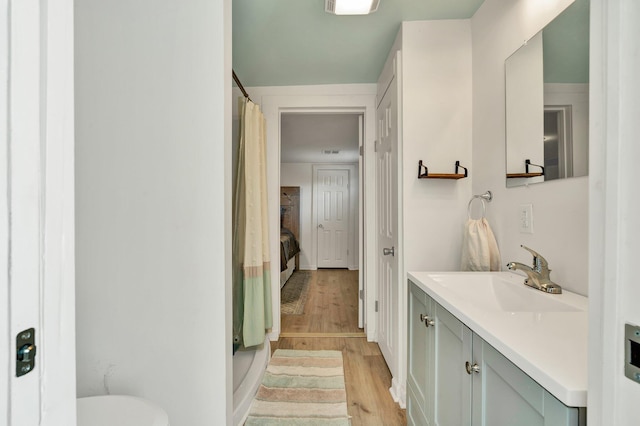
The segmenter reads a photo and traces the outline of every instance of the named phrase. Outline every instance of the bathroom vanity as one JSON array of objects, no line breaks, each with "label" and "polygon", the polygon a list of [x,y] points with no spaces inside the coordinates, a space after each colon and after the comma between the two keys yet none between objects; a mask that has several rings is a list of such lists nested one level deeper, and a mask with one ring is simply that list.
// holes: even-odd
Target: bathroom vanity
[{"label": "bathroom vanity", "polygon": [[587,376],[587,298],[568,292],[558,295],[545,294],[522,284],[524,277],[511,273],[452,272],[443,273],[409,272],[408,311],[408,345],[407,420],[409,425],[554,425],[585,425],[586,418]]}]

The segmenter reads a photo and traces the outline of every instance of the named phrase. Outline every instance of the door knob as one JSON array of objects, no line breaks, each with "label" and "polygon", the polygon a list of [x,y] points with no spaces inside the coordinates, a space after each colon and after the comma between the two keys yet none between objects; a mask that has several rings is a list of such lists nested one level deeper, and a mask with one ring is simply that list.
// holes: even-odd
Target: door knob
[{"label": "door knob", "polygon": [[388,255],[395,256],[395,248],[393,247],[389,248],[383,248],[383,255],[387,256]]},{"label": "door knob", "polygon": [[320,229],[324,229],[324,226],[322,224],[318,224],[318,228]]}]

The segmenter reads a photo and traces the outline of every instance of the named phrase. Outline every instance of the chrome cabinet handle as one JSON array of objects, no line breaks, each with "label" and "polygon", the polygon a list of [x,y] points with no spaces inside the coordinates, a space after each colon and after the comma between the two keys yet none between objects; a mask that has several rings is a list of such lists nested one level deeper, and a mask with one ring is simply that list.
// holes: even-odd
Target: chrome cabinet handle
[{"label": "chrome cabinet handle", "polygon": [[389,248],[383,248],[383,255],[387,256],[388,255],[395,256],[395,248],[393,247]]},{"label": "chrome cabinet handle", "polygon": [[473,365],[469,362],[467,361],[465,364],[466,372],[470,375],[473,373],[478,373],[480,372],[480,368],[478,364],[476,363],[473,364]]},{"label": "chrome cabinet handle", "polygon": [[420,314],[420,321],[425,323],[426,328],[427,327],[436,325],[435,324],[435,321],[425,314]]},{"label": "chrome cabinet handle", "polygon": [[435,321],[428,316],[426,316],[425,319],[425,325],[428,329],[429,326],[435,326]]}]

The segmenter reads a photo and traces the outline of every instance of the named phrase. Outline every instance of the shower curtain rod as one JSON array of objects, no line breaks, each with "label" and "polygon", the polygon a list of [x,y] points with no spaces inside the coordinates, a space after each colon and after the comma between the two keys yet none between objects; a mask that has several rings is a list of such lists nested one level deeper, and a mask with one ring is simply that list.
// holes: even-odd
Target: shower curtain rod
[{"label": "shower curtain rod", "polygon": [[237,76],[234,70],[232,68],[232,73],[233,79],[236,83],[239,88],[245,97],[246,98],[250,101],[251,101],[251,99],[246,91],[244,87]]}]

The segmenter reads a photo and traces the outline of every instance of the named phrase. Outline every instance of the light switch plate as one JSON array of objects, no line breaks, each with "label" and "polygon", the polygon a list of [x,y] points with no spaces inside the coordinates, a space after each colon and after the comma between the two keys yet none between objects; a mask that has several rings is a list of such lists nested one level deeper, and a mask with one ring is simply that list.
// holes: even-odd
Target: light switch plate
[{"label": "light switch plate", "polygon": [[523,204],[519,206],[518,215],[518,221],[520,233],[533,234],[533,208],[532,204]]}]

